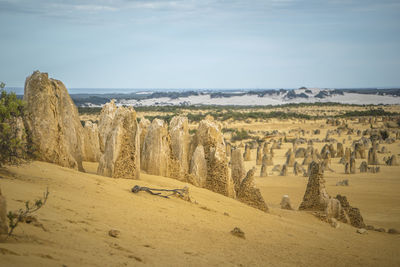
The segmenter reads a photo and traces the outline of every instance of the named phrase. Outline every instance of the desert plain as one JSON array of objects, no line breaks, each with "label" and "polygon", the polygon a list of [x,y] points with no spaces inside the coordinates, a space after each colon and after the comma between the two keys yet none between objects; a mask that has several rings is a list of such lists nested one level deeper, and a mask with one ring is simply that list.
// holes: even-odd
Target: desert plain
[{"label": "desert plain", "polygon": [[[308,177],[293,174],[291,167],[285,177],[267,167],[268,177],[259,177],[261,165],[256,165],[256,149],[251,149],[251,161],[245,161],[246,172],[256,166],[255,183],[269,208],[268,212],[261,211],[236,200],[197,186],[170,178],[142,173],[139,180],[117,179],[96,175],[98,162],[83,162],[85,173],[41,161],[33,161],[17,166],[6,166],[0,170],[0,183],[10,211],[23,207],[25,201],[37,198],[48,188],[50,193],[48,203],[34,215],[39,223],[22,223],[15,231],[14,235],[0,244],[0,266],[250,266],[400,266],[400,235],[387,233],[388,229],[400,229],[400,167],[381,165],[379,173],[367,173],[345,174],[344,166],[339,162],[340,158],[331,158],[331,171],[324,171],[327,192],[331,195],[344,194],[352,205],[359,208],[366,224],[385,229],[385,233],[369,229],[365,234],[356,233],[357,228],[343,222],[336,228],[314,216],[311,212],[298,210],[306,189]],[[326,123],[326,119],[269,119],[267,120],[233,121],[222,125],[235,129],[243,129],[261,137],[264,132],[276,130],[280,133],[286,132],[286,138],[323,139],[328,131],[334,130],[338,127]],[[190,202],[174,196],[168,199],[141,192],[134,194],[129,190],[135,185],[157,188],[178,188],[189,187]],[[352,141],[360,138],[355,131],[370,129],[370,123],[359,122],[358,118],[346,118],[348,127],[355,129],[354,134],[330,135],[337,140],[346,140],[343,147],[350,147]],[[282,142],[280,149],[274,149],[274,165],[285,163],[287,150],[292,148],[292,142]],[[381,163],[389,154],[400,155],[400,141],[396,139],[394,143],[380,145],[386,147],[386,153],[377,153]],[[294,210],[281,209],[280,204],[283,195],[289,195]],[[246,234],[243,238],[230,234],[236,226]],[[378,117],[373,127],[382,128],[386,123]],[[348,178],[349,186],[337,186],[335,183]],[[248,139],[232,143],[242,149]],[[114,229],[120,231],[117,238],[110,236],[109,231]],[[314,148],[321,150],[325,142],[314,142]],[[399,111],[399,106],[389,106],[391,111]],[[232,134],[225,131],[224,137],[228,141]],[[190,128],[196,129],[197,122],[190,122]],[[356,159],[357,168],[364,159]],[[307,148],[307,143],[296,146]],[[138,111],[138,117],[145,116]],[[313,134],[319,128],[319,134]],[[299,135],[302,129],[305,135]],[[304,159],[295,159],[300,162]]]}]

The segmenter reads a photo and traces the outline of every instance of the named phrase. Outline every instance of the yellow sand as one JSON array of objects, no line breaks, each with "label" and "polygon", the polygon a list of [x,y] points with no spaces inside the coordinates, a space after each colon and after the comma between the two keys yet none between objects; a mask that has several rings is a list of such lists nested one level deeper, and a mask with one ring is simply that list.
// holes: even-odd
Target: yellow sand
[{"label": "yellow sand", "polygon": [[[190,185],[191,203],[175,197],[165,199],[142,192],[134,194],[129,191],[135,185],[162,188],[181,188],[187,184],[168,178],[142,174],[141,180],[115,179],[95,175],[97,163],[84,163],[87,174],[43,162],[33,162],[19,167],[9,167],[0,170],[0,186],[8,202],[8,210],[16,210],[24,205],[24,200],[33,200],[41,195],[49,186],[50,194],[48,202],[36,215],[46,230],[27,224],[21,224],[15,231],[15,236],[0,244],[0,266],[134,266],[139,265],[164,266],[400,266],[400,236],[372,231],[362,235],[357,233],[355,228],[342,223],[337,230],[307,212],[280,210],[279,205],[282,195],[288,194],[295,209],[301,203],[308,178],[293,175],[291,167],[287,177],[282,177],[268,169],[269,177],[255,179],[270,209],[270,213],[265,213],[213,192]],[[332,159],[333,172],[325,172],[328,193],[333,197],[338,193],[346,195],[351,204],[360,209],[366,223],[379,227],[400,229],[400,167],[381,166],[381,172],[376,174],[365,174],[345,175],[343,165],[338,164],[339,159]],[[305,126],[300,122],[272,122],[258,129],[264,130],[281,128],[286,131],[291,128],[306,127],[310,129],[323,125],[324,121],[310,122]],[[284,163],[284,154],[291,145],[287,143],[279,150],[275,150],[274,164]],[[238,227],[245,232],[246,240],[229,234],[234,227]],[[400,153],[399,142],[385,146],[393,153]],[[336,187],[336,181],[350,179],[350,187]],[[121,232],[119,239],[110,237],[107,232],[113,228]],[[245,163],[247,170],[255,165],[255,150],[253,150],[253,161]],[[332,127],[325,126],[319,138],[325,137],[326,130]],[[324,144],[314,143],[319,149]],[[351,145],[347,140],[345,147]],[[358,167],[362,160],[357,160]]]}]

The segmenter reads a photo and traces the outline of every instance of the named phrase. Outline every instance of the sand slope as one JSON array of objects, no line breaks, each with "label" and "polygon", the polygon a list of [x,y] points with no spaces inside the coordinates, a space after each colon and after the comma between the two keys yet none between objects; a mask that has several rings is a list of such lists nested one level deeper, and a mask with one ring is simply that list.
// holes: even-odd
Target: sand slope
[{"label": "sand slope", "polygon": [[[10,167],[1,171],[0,185],[8,201],[9,209],[16,209],[23,206],[23,200],[34,199],[40,196],[48,185],[50,192],[50,197],[45,207],[36,214],[46,230],[27,224],[21,224],[15,231],[16,237],[0,244],[0,266],[134,266],[139,265],[188,266],[214,265],[255,266],[331,266],[336,265],[367,266],[400,266],[400,235],[373,232],[363,235],[357,234],[355,228],[342,224],[338,230],[304,212],[281,210],[277,208],[281,195],[282,185],[273,186],[273,177],[257,181],[272,212],[268,214],[207,190],[190,186],[192,203],[176,198],[165,199],[142,192],[136,195],[129,191],[136,183],[142,186],[172,188],[182,187],[186,184],[173,179],[143,174],[141,180],[114,179],[76,171],[43,162],[33,162],[19,167]],[[305,179],[297,177],[283,177],[299,181],[288,186],[288,191],[292,196],[293,203],[298,204],[303,194],[294,187],[305,184]],[[229,233],[235,227],[239,227],[246,233],[246,239],[241,239]],[[121,231],[120,238],[113,238],[108,235],[110,228]],[[90,172],[96,169],[97,163],[86,163],[85,168]]]}]

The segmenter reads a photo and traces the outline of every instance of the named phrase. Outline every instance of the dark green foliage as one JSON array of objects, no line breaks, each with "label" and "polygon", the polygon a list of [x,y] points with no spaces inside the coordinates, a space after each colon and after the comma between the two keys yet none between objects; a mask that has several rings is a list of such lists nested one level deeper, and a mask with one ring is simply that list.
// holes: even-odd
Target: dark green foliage
[{"label": "dark green foliage", "polygon": [[160,119],[167,123],[168,125],[169,123],[173,117],[177,115],[178,114],[170,114],[168,115],[152,116],[144,116],[144,118],[145,118],[152,122],[154,118]]},{"label": "dark green foliage", "polygon": [[389,136],[389,134],[387,130],[380,130],[380,134],[383,140],[386,140]]},{"label": "dark green foliage", "polygon": [[234,128],[223,128],[222,131],[223,133],[230,132],[232,133],[236,131],[235,130]]},{"label": "dark green foliage", "polygon": [[[4,90],[5,84],[0,82],[0,166],[6,163],[17,163],[20,157],[25,157],[27,153],[26,145],[18,136],[16,125],[16,122],[19,117],[22,118],[24,115],[25,110],[25,106],[24,102],[20,99],[18,99],[15,93],[8,93]],[[29,139],[26,133],[22,133],[22,138]]]},{"label": "dark green foliage", "polygon": [[[156,117],[157,117],[168,122],[174,116],[179,114],[186,116],[190,122],[198,122],[202,120],[208,115],[210,115],[216,119],[221,121],[225,121],[231,119],[241,121],[249,119],[268,119],[272,118],[285,119],[293,119],[293,118],[310,120],[311,119],[331,118],[333,116],[329,116],[325,113],[320,112],[319,115],[315,116],[295,112],[281,111],[267,111],[278,107],[273,105],[259,106],[229,106],[201,105],[193,105],[191,106],[146,106],[134,107],[137,112],[154,112],[167,113],[167,115],[157,116],[146,116],[150,121]],[[388,112],[381,107],[376,108],[376,106],[368,105],[343,104],[331,102],[325,103],[295,103],[280,105],[280,109],[294,109],[304,107],[316,107],[347,106],[370,107],[370,110],[360,111],[347,111],[334,117],[340,118],[347,117],[372,116],[399,116],[400,113]],[[98,107],[79,107],[78,110],[80,114],[99,114],[102,108]],[[257,109],[263,111],[248,111],[252,109]],[[190,111],[200,111],[195,113]]]},{"label": "dark green foliage", "polygon": [[365,111],[348,111],[343,114],[335,116],[338,117],[350,117],[369,116],[396,116],[400,115],[399,113],[390,112],[386,111],[381,108],[377,108],[379,109],[372,109]]},{"label": "dark green foliage", "polygon": [[235,130],[235,131],[232,136],[231,141],[233,142],[251,138],[251,137],[246,130],[242,129],[239,131],[240,130]]},{"label": "dark green foliage", "polygon": [[102,108],[100,107],[78,107],[78,111],[80,115],[85,114],[100,114],[100,112]]}]

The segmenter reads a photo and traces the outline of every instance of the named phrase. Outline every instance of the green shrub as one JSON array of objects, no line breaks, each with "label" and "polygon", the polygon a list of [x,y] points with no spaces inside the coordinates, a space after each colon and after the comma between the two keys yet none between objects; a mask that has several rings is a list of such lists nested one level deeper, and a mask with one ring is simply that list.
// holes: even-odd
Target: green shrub
[{"label": "green shrub", "polygon": [[8,93],[4,90],[5,84],[0,82],[0,166],[6,163],[17,163],[19,158],[26,156],[27,152],[26,143],[22,140],[28,138],[25,132],[18,134],[17,123],[18,118],[23,118],[25,111],[25,105],[23,101],[17,98],[16,93]]},{"label": "green shrub", "polygon": [[235,130],[235,131],[232,136],[231,141],[233,142],[251,138],[251,137],[246,130],[242,129],[240,130]]}]

